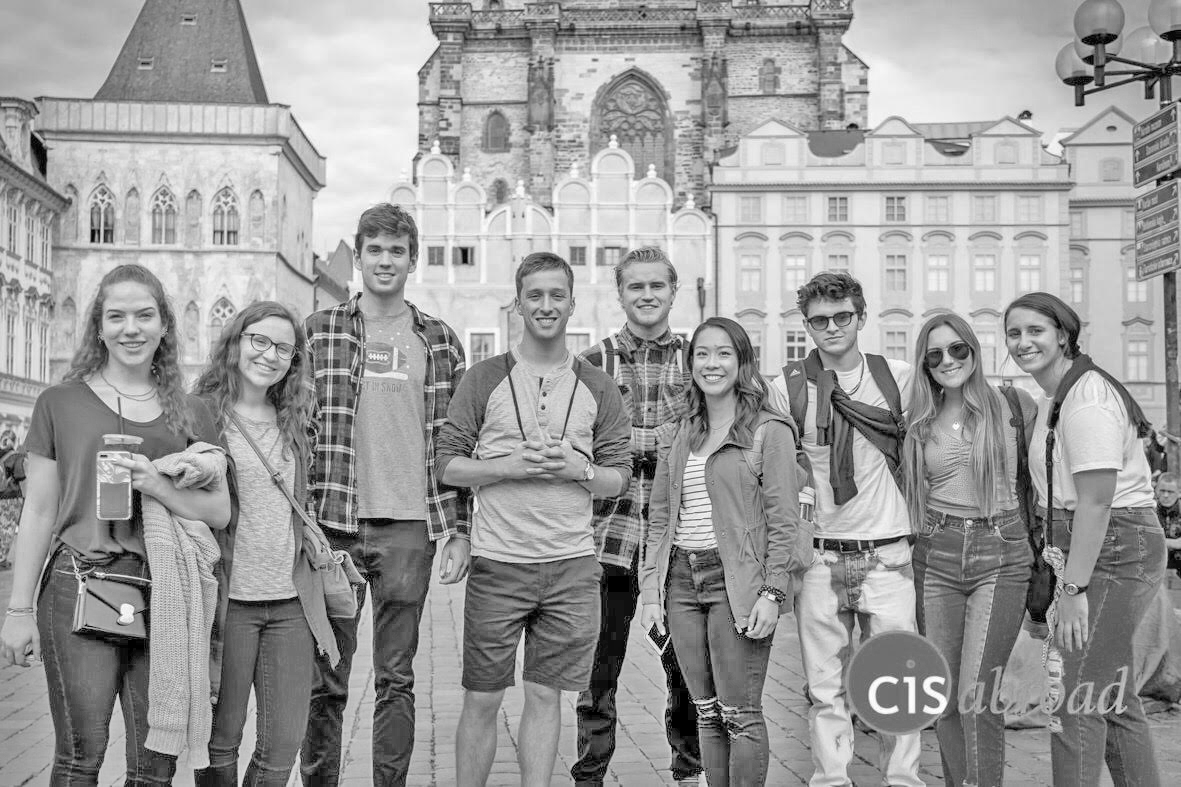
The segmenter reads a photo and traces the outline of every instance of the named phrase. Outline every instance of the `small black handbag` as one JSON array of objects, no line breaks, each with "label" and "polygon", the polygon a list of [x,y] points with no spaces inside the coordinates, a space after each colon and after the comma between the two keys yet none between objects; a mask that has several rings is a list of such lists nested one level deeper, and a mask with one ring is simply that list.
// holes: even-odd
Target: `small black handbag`
[{"label": "small black handbag", "polygon": [[129,575],[108,573],[95,568],[80,569],[76,560],[71,557],[78,586],[71,632],[120,642],[146,641],[148,637],[151,583],[149,579]]}]

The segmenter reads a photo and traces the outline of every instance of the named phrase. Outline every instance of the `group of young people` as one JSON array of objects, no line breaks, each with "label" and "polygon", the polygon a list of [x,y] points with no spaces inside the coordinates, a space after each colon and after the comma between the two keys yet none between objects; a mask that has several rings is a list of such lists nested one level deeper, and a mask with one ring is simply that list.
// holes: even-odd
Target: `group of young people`
[{"label": "group of young people", "polygon": [[[440,583],[466,582],[462,660],[463,706],[456,735],[456,782],[483,786],[492,770],[503,692],[514,683],[522,634],[524,703],[518,742],[521,784],[549,784],[558,745],[561,691],[577,691],[578,757],[570,773],[576,785],[603,785],[616,744],[616,693],[633,617],[671,639],[661,658],[667,681],[666,731],[677,783],[744,786],[766,783],[770,745],[761,703],[772,641],[782,615],[794,611],[808,686],[814,786],[848,785],[854,735],[845,682],[857,625],[863,638],[888,630],[921,631],[947,659],[955,686],[992,692],[1022,624],[1033,559],[1029,530],[1041,524],[1065,555],[1053,637],[1062,651],[1064,690],[1112,684],[1132,661],[1132,631],[1163,578],[1165,545],[1141,440],[1144,417],[1124,388],[1080,351],[1078,315],[1052,294],[1023,294],[1004,311],[1007,350],[1042,390],[1039,398],[988,384],[973,329],[956,314],[935,315],[919,330],[914,364],[862,352],[858,339],[869,315],[861,285],[846,273],[820,273],[798,291],[798,305],[815,349],[768,384],[744,328],[726,317],[709,317],[686,341],[668,328],[678,284],[676,267],[658,247],[633,249],[614,269],[625,325],[578,357],[567,349],[565,330],[575,306],[572,268],[556,253],[530,253],[516,270],[516,310],[524,326],[518,346],[469,367],[453,329],[405,300],[405,287],[420,252],[414,219],[399,206],[381,204],[361,215],[354,246],[363,289],[349,301],[301,320],[280,303],[252,303],[227,324],[191,394],[183,391],[175,316],[158,278],[138,265],[120,265],[102,279],[69,374],[39,397],[27,439],[27,495],[15,550],[13,591],[0,637],[0,665],[44,661],[56,738],[52,784],[96,784],[116,698],[127,722],[127,785],[170,784],[179,752],[159,742],[160,713],[149,707],[151,656],[144,641],[115,642],[74,632],[72,620],[79,571],[150,576],[140,505],[126,522],[97,519],[94,458],[104,433],[121,432],[143,440],[125,466],[137,493],[214,530],[220,554],[211,666],[215,705],[197,784],[235,785],[249,696],[258,698],[258,730],[244,784],[283,785],[297,759],[306,785],[336,785],[340,779],[342,726],[362,606],[372,596],[375,681],[372,770],[375,785],[405,785],[414,742],[414,658],[437,549]],[[1159,785],[1148,725],[1133,689],[1119,708],[1063,712],[1051,744],[1055,785],[1098,785],[1105,760],[1118,784]],[[1003,715],[952,700],[936,725],[946,783],[1000,786],[1005,767]],[[311,512],[334,549],[347,551],[366,580],[355,619],[328,619],[305,559],[298,507]],[[232,461],[224,482],[184,489],[160,473],[158,461],[201,442],[220,447]],[[883,784],[919,786],[919,734],[880,737]],[[1037,509],[1020,505],[1029,480]],[[1056,440],[1045,457],[1051,408]]]}]

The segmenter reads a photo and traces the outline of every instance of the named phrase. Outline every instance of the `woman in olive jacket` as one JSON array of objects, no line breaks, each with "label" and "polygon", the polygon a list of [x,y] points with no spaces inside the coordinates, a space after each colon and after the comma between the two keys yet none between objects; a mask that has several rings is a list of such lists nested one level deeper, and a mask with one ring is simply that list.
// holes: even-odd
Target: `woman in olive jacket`
[{"label": "woman in olive jacket", "polygon": [[773,635],[779,616],[792,608],[793,576],[806,568],[803,561],[812,555],[810,524],[801,521],[794,430],[789,419],[768,405],[768,388],[758,371],[752,345],[744,329],[732,320],[714,317],[697,327],[690,345],[691,386],[688,393],[689,411],[670,438],[661,440],[650,508],[650,524],[641,579],[642,625],[665,633],[665,612],[676,655],[697,710],[702,760],[710,787],[765,785],[768,763],[768,741],[761,700]]}]

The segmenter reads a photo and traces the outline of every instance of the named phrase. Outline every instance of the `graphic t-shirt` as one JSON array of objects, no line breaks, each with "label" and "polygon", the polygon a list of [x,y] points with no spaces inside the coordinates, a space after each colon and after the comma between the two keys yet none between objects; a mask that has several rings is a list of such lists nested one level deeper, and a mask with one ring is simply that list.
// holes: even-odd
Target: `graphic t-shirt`
[{"label": "graphic t-shirt", "polygon": [[358,516],[364,518],[426,519],[425,426],[425,399],[426,347],[414,331],[412,312],[408,311],[393,318],[364,315],[365,333],[363,377],[357,404],[354,444],[357,458]]}]

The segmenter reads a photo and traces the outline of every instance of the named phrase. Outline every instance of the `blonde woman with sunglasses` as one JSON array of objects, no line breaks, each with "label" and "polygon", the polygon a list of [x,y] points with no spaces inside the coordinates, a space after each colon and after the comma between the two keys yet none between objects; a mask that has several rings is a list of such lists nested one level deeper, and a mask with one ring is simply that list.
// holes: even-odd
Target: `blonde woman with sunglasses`
[{"label": "blonde woman with sunglasses", "polygon": [[[952,679],[950,703],[936,726],[946,784],[999,787],[1004,777],[1004,715],[992,709],[991,699],[1022,622],[1033,554],[1018,499],[1018,451],[1026,450],[1015,423],[1031,424],[1036,406],[1025,391],[1003,394],[987,382],[980,361],[980,343],[967,322],[953,314],[942,314],[928,320],[919,331],[916,347],[916,373],[911,389],[908,431],[903,448],[907,501],[917,536],[913,557],[919,631],[935,643],[948,662]],[[1015,408],[1005,398],[1017,393],[1021,422],[1012,417]]]}]

